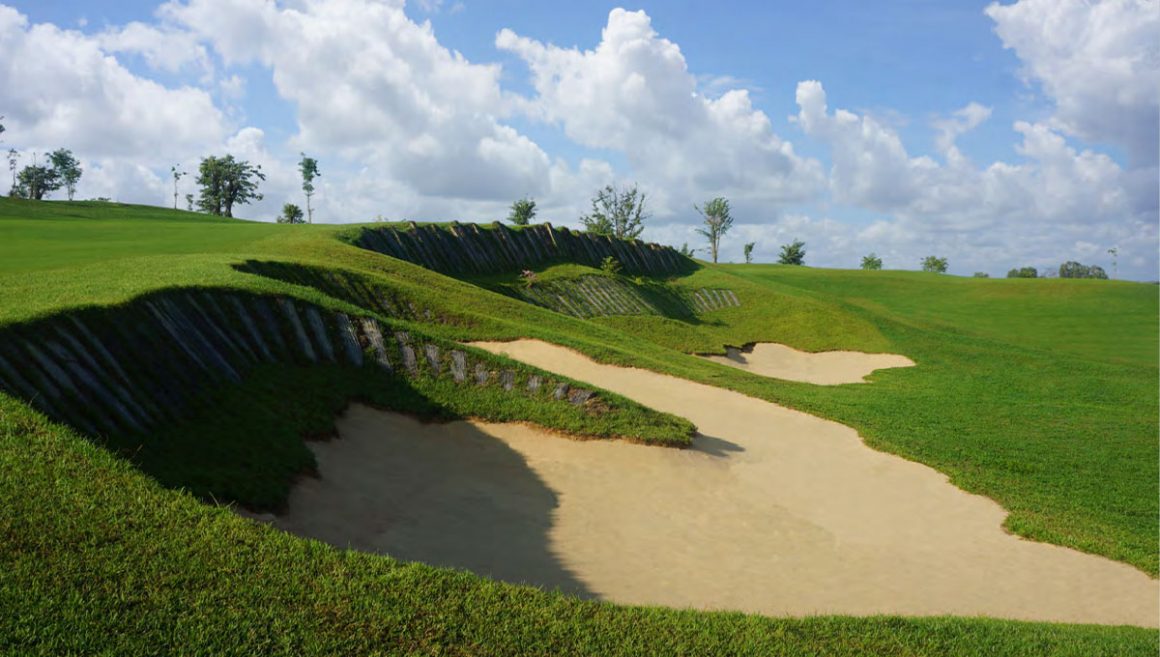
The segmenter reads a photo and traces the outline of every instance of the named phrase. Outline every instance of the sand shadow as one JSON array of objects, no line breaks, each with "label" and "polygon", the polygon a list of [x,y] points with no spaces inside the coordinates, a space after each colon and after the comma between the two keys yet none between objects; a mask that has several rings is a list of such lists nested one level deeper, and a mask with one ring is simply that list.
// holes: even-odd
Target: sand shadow
[{"label": "sand shadow", "polygon": [[727,458],[729,455],[746,451],[743,447],[733,442],[718,437],[706,435],[698,432],[693,438],[692,449],[719,458]]},{"label": "sand shadow", "polygon": [[524,457],[500,440],[467,422],[430,424],[402,415],[353,404],[337,421],[339,440],[311,445],[318,462],[319,478],[302,480],[291,493],[286,513],[276,518],[273,524],[292,533],[325,541],[337,547],[386,554],[396,558],[468,570],[487,577],[592,597],[592,593],[553,555],[549,541],[558,496],[528,466]]}]

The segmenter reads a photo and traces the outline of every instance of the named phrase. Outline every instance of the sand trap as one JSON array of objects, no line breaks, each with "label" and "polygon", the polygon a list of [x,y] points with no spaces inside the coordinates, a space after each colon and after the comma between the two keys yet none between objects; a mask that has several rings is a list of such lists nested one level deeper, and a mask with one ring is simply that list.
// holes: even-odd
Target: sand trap
[{"label": "sand trap", "polygon": [[905,356],[890,354],[871,354],[847,351],[837,351],[814,353],[800,351],[784,345],[773,343],[760,343],[744,348],[728,347],[726,356],[707,355],[702,358],[748,371],[764,376],[823,385],[864,382],[864,377],[879,369],[915,366],[914,362]]},{"label": "sand trap", "polygon": [[460,422],[427,426],[405,417],[353,405],[338,422],[341,440],[313,444],[322,478],[305,480],[292,491],[288,514],[274,521],[282,528],[336,544],[432,563],[462,567],[505,580],[538,584],[618,602],[750,611],[773,615],[843,614],[980,615],[1006,618],[1155,626],[1160,625],[1160,584],[1130,566],[1063,548],[1021,540],[1000,530],[1005,512],[991,500],[961,492],[933,469],[865,448],[853,429],[735,393],[646,371],[597,364],[573,351],[532,341],[477,346],[616,391],[653,407],[689,417],[705,433],[689,451],[605,441],[573,441],[524,426]]}]

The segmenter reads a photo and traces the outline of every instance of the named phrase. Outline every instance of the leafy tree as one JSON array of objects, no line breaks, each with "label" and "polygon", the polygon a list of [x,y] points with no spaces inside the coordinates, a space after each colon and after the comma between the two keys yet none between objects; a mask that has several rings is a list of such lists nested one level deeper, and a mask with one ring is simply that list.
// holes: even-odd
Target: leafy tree
[{"label": "leafy tree", "polygon": [[718,263],[718,257],[720,240],[730,229],[733,223],[728,200],[723,197],[717,197],[706,203],[702,209],[694,205],[695,210],[702,215],[705,227],[695,230],[709,240],[711,256],[714,263]]},{"label": "leafy tree", "polygon": [[1059,278],[1089,278],[1090,269],[1086,266],[1074,261],[1067,261],[1059,266]]},{"label": "leafy tree", "polygon": [[693,258],[695,254],[696,249],[690,249],[687,242],[684,242],[679,251],[681,255],[689,258]]},{"label": "leafy tree", "polygon": [[208,213],[221,216],[231,217],[234,204],[245,204],[255,200],[260,200],[264,197],[257,192],[259,180],[266,180],[260,166],[253,166],[246,161],[236,160],[231,154],[223,157],[210,156],[202,159],[199,168],[199,174],[196,180],[201,189],[197,207]]},{"label": "leafy tree", "polygon": [[1039,274],[1035,267],[1026,266],[1028,267],[1014,268],[1008,271],[1007,278],[1038,278]]},{"label": "leafy tree", "polygon": [[1062,264],[1059,269],[1059,278],[1078,278],[1101,279],[1107,279],[1108,277],[1104,269],[1096,264],[1090,267],[1074,261],[1069,261]]},{"label": "leafy tree", "polygon": [[592,200],[592,212],[580,219],[586,230],[591,233],[625,239],[634,239],[640,235],[644,227],[642,222],[650,216],[645,211],[646,194],[639,191],[638,186],[634,184],[631,189],[622,191],[611,184],[600,190]]},{"label": "leafy tree", "polygon": [[174,191],[174,210],[178,209],[178,199],[179,195],[178,188],[178,183],[181,177],[187,176],[187,173],[179,170],[179,167],[175,165],[171,167],[171,171],[173,179]]},{"label": "leafy tree", "polygon": [[187,210],[193,213],[194,209],[194,195],[190,193],[185,194],[185,198],[187,205]]},{"label": "leafy tree", "polygon": [[313,182],[315,178],[320,176],[317,159],[307,157],[304,153],[300,153],[301,157],[299,164],[299,169],[302,176],[303,183],[302,188],[305,194],[307,203],[307,216],[310,223],[312,223],[312,208],[311,201],[315,188]]},{"label": "leafy tree", "polygon": [[294,224],[300,224],[304,223],[302,210],[296,205],[292,203],[286,203],[283,207],[282,213],[277,219],[277,223]]},{"label": "leafy tree", "polygon": [[974,272],[973,277],[978,278],[990,278],[989,274],[988,273],[979,271],[979,272]]},{"label": "leafy tree", "polygon": [[508,221],[516,225],[525,226],[531,223],[536,214],[536,201],[525,197],[513,202],[511,207],[511,211],[508,217]]},{"label": "leafy tree", "polygon": [[803,265],[806,252],[804,241],[796,240],[790,244],[782,245],[778,261],[780,265]]},{"label": "leafy tree", "polygon": [[1113,247],[1109,249],[1108,248],[1107,253],[1112,256],[1113,272],[1113,277],[1118,277],[1118,247]]},{"label": "leafy tree", "polygon": [[946,257],[939,257],[931,255],[923,259],[922,263],[922,271],[936,273],[946,273],[948,265]]},{"label": "leafy tree", "polygon": [[54,169],[50,167],[33,164],[25,167],[19,172],[13,196],[34,200],[43,200],[47,194],[60,188],[62,184]]},{"label": "leafy tree", "polygon": [[756,243],[754,242],[744,244],[743,251],[746,264],[752,264],[752,253]]},{"label": "leafy tree", "polygon": [[882,260],[873,252],[862,258],[861,265],[861,270],[882,270]]},{"label": "leafy tree", "polygon": [[77,184],[83,173],[78,161],[70,150],[62,148],[49,154],[49,160],[58,180],[66,189],[68,200],[73,201]]},{"label": "leafy tree", "polygon": [[10,171],[12,178],[12,195],[15,195],[15,191],[17,186],[17,164],[20,157],[20,153],[13,148],[7,152],[7,158]]}]

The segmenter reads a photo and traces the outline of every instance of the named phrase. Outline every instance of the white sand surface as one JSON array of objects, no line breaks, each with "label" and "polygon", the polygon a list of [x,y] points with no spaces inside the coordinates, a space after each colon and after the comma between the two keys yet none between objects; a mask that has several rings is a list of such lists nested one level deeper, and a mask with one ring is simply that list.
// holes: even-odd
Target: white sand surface
[{"label": "white sand surface", "polygon": [[623,394],[651,407],[688,417],[703,431],[692,449],[678,450],[609,441],[575,441],[522,425],[468,422],[434,425],[356,405],[338,420],[340,440],[310,445],[318,456],[320,479],[305,479],[292,491],[288,513],[274,522],[287,530],[333,543],[436,564],[461,567],[509,581],[533,583],[618,602],[746,611],[774,615],[844,614],[975,615],[1019,619],[1160,626],[1160,584],[1125,564],[1051,545],[1021,540],[1000,529],[1006,513],[990,499],[964,493],[931,468],[869,449],[850,428],[735,393],[647,371],[598,364],[577,353],[538,341],[475,345]]},{"label": "white sand surface", "polygon": [[836,351],[813,353],[801,351],[777,343],[757,343],[749,351],[728,347],[726,356],[710,355],[700,357],[719,363],[746,370],[764,376],[823,385],[864,382],[864,377],[879,369],[903,367],[911,367],[916,364],[907,357],[893,354],[871,354],[848,351]]}]

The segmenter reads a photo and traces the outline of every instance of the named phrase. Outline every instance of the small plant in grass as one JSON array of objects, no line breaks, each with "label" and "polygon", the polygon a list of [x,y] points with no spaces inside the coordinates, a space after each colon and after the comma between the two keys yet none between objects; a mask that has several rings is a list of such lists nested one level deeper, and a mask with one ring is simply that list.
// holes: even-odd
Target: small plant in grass
[{"label": "small plant in grass", "polygon": [[615,258],[611,256],[607,256],[602,260],[601,267],[601,272],[606,276],[614,277],[620,273],[622,266],[620,262]]},{"label": "small plant in grass", "polygon": [[525,288],[530,290],[538,281],[538,275],[533,270],[525,269],[520,273],[520,278]]}]

